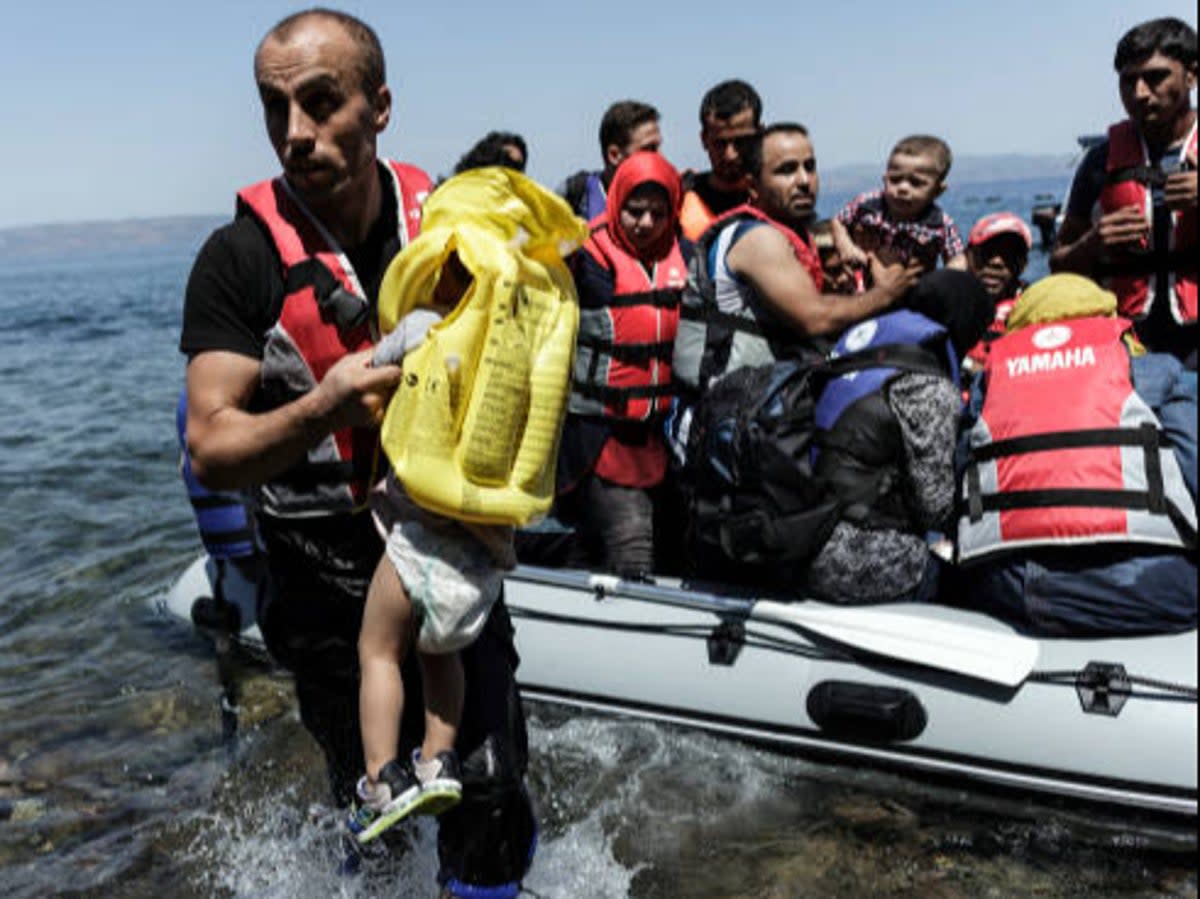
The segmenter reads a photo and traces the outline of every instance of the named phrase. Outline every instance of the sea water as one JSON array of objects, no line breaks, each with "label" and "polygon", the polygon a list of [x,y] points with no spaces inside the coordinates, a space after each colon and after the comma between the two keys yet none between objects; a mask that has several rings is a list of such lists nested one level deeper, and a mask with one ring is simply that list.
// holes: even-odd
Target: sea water
[{"label": "sea water", "polygon": [[[98,253],[83,247],[0,256],[0,829],[0,896],[207,897],[432,896],[435,831],[427,821],[401,836],[405,844],[355,878],[339,877],[341,813],[328,806],[320,754],[301,725],[287,676],[249,662],[242,665],[240,731],[236,747],[222,741],[216,666],[210,646],[187,627],[153,612],[154,601],[200,550],[178,474],[173,415],[184,367],[176,349],[186,272],[210,222],[183,237]],[[1147,821],[1130,822],[1018,797],[980,799],[955,787],[785,755],[682,728],[541,706],[528,708],[532,755],[529,781],[541,827],[540,847],[526,886],[542,897],[929,896],[1196,896],[1195,834]],[[965,231],[979,214],[1006,207],[1027,216],[1038,193],[1060,194],[1063,184],[1007,182],[952,191],[944,204]],[[1045,273],[1045,257],[1034,251],[1029,274]]]}]

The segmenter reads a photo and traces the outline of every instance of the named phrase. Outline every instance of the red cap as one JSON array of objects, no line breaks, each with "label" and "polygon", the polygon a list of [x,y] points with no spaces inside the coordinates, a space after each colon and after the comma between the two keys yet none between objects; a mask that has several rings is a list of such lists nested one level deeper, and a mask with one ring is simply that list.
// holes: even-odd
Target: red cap
[{"label": "red cap", "polygon": [[1030,229],[1020,217],[1010,212],[997,212],[983,217],[976,222],[969,233],[968,246],[975,246],[1001,234],[1009,233],[1019,235],[1025,243],[1027,249],[1032,249],[1032,235]]}]

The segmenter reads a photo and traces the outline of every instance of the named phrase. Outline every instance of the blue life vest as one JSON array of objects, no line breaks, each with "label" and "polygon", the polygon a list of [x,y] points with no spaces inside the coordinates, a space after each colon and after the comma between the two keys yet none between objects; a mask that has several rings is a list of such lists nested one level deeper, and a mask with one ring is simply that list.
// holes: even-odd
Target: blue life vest
[{"label": "blue life vest", "polygon": [[[868,349],[901,345],[936,347],[939,352],[943,349],[948,375],[957,386],[959,382],[959,366],[944,326],[910,310],[898,310],[861,322],[847,330],[838,341],[830,355],[834,358]],[[849,373],[836,378],[827,384],[817,404],[814,415],[817,428],[831,431],[845,410],[860,398],[879,391],[901,369],[884,365],[880,367]]]},{"label": "blue life vest", "polygon": [[607,207],[607,199],[600,172],[589,173],[585,183],[584,210],[584,219],[590,223],[599,215],[605,212]]},{"label": "blue life vest", "polygon": [[909,529],[909,515],[900,486],[904,442],[900,427],[887,401],[883,388],[894,378],[906,372],[925,372],[946,377],[959,386],[959,366],[944,326],[910,310],[900,310],[858,323],[843,334],[831,354],[831,358],[878,355],[879,364],[832,378],[820,393],[813,415],[818,437],[810,453],[814,471],[842,502],[844,519],[866,528]]},{"label": "blue life vest", "polygon": [[228,491],[210,491],[197,480],[192,470],[186,447],[186,421],[187,417],[186,394],[185,390],[180,396],[176,412],[177,435],[181,449],[180,469],[196,519],[202,541],[209,555],[218,561],[253,556],[259,547],[257,535],[248,503],[250,498],[244,492]]}]

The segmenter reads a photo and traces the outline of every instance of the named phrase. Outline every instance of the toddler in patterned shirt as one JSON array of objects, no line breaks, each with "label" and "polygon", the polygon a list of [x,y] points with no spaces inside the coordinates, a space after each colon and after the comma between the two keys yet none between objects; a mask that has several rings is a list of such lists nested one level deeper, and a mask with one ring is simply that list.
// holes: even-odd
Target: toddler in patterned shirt
[{"label": "toddler in patterned shirt", "polygon": [[946,180],[952,161],[950,147],[939,138],[926,135],[913,135],[900,140],[891,151],[883,178],[883,189],[861,194],[845,206],[831,222],[835,247],[842,258],[861,272],[866,270],[868,254],[873,254],[885,264],[906,264],[915,257],[928,272],[937,267],[939,259],[949,268],[965,270],[967,262],[961,236],[953,220],[937,205],[936,200],[946,189]]}]

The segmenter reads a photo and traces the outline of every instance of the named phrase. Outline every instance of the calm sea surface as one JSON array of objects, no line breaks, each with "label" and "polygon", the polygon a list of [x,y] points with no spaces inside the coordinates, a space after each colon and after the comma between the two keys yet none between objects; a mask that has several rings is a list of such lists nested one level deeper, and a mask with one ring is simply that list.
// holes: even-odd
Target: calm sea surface
[{"label": "calm sea surface", "polygon": [[[200,549],[176,470],[173,411],[183,372],[176,346],[183,284],[202,233],[190,239],[116,254],[82,253],[5,260],[0,266],[0,744],[0,895],[128,897],[429,896],[434,867],[432,829],[424,823],[414,835],[415,851],[360,879],[337,879],[340,816],[328,809],[319,755],[298,721],[288,678],[247,663],[239,749],[231,758],[221,743],[215,663],[209,646],[186,627],[156,615],[152,603]],[[1091,813],[1006,798],[982,805],[954,789],[774,754],[726,740],[654,724],[532,708],[532,784],[542,824],[542,844],[527,886],[543,897],[1040,896],[1196,896],[1196,835],[1148,825],[1131,830]],[[970,186],[948,196],[946,205],[965,230],[978,215],[1006,206],[1027,216],[1037,194],[1060,195],[1064,180]],[[1044,256],[1034,253],[1031,275],[1045,273]]]}]

